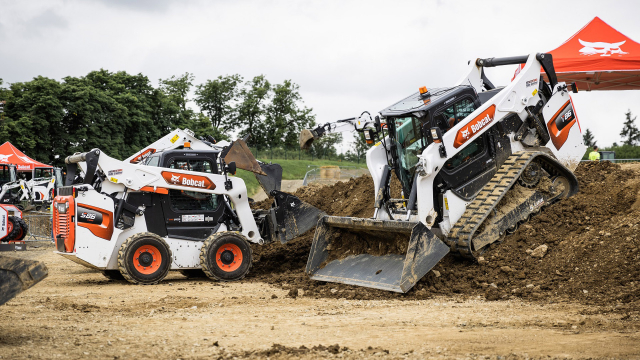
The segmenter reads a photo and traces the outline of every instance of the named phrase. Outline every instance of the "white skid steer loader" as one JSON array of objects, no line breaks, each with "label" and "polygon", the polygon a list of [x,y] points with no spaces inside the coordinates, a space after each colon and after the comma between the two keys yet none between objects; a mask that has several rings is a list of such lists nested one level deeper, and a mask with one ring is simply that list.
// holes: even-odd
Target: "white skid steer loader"
[{"label": "white skid steer loader", "polygon": [[[350,284],[399,292],[407,292],[449,252],[474,259],[545,207],[578,191],[578,183],[573,173],[585,151],[578,121],[566,84],[558,83],[551,54],[536,53],[525,56],[482,59],[470,62],[469,71],[454,87],[422,89],[384,110],[373,119],[365,112],[359,117],[323,125],[301,133],[300,146],[305,149],[316,138],[328,133],[357,130],[363,132],[368,142],[378,141],[365,155],[375,188],[375,214],[369,219],[325,216],[318,223],[306,269],[312,279]],[[496,88],[483,73],[486,66],[525,65],[509,85]],[[392,171],[402,184],[402,199],[391,199],[389,187]],[[379,254],[382,248],[396,249],[391,253]],[[548,84],[540,74],[541,67],[548,76]],[[355,248],[367,250],[354,253]]]},{"label": "white skid steer loader", "polygon": [[[196,139],[187,129],[174,131],[124,161],[113,159],[97,149],[66,157],[67,177],[65,186],[59,189],[53,203],[54,236],[58,254],[88,267],[100,270],[106,277],[114,279],[124,278],[130,282],[141,284],[154,284],[162,280],[170,270],[178,270],[187,277],[205,277],[225,281],[239,280],[247,274],[252,264],[252,255],[249,243],[263,244],[278,240],[284,243],[312,228],[323,213],[294,196],[279,191],[282,168],[256,162],[243,140],[237,140],[230,144]],[[236,173],[236,167],[254,172],[267,192],[275,198],[270,210],[251,210],[246,187],[242,178],[228,176]]]}]

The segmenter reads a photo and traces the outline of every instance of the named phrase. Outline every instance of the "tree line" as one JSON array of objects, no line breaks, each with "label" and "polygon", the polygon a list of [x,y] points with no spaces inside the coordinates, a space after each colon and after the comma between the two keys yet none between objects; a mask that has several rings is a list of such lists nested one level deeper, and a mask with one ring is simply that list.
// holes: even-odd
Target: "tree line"
[{"label": "tree line", "polygon": [[[198,136],[212,135],[216,140],[229,140],[230,136],[251,134],[249,146],[261,150],[273,148],[294,149],[298,147],[298,137],[301,130],[315,125],[315,116],[310,108],[306,107],[299,92],[299,86],[289,79],[277,84],[271,83],[263,74],[246,81],[238,74],[222,76],[194,85],[195,77],[189,73],[161,80],[154,86],[147,76],[140,74],[134,75],[123,72],[112,72],[102,69],[80,77],[66,77],[59,81],[41,76],[36,77],[30,81],[4,84],[0,78],[0,102],[5,101],[0,118],[0,142],[9,141],[32,158],[45,163],[54,163],[56,154],[60,156],[58,163],[68,155],[98,147],[110,156],[120,159],[125,158],[176,128],[190,128]],[[336,137],[316,142],[310,151],[317,156],[335,155]],[[190,107],[194,103],[200,109],[196,110]]]},{"label": "tree line", "polygon": [[[625,114],[625,120],[620,135],[622,143],[614,142],[610,147],[600,148],[598,150],[615,151],[616,158],[623,159],[640,159],[640,131],[635,122],[638,117],[633,115],[630,109]],[[583,135],[583,142],[588,148],[586,153],[584,159],[588,158],[587,154],[598,144],[593,133],[587,128]]]}]

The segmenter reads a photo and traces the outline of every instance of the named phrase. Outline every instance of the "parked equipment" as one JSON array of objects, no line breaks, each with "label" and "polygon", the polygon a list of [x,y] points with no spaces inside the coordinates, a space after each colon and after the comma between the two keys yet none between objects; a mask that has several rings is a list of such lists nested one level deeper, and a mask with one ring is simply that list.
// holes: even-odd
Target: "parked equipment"
[{"label": "parked equipment", "polygon": [[23,240],[28,233],[28,225],[23,219],[22,211],[17,207],[13,205],[0,204],[0,251],[20,251],[27,250]]},{"label": "parked equipment", "polygon": [[[197,139],[187,129],[174,131],[124,161],[113,159],[98,149],[66,157],[67,171],[66,186],[59,188],[53,204],[54,236],[58,254],[88,267],[100,270],[107,278],[124,278],[130,282],[141,284],[154,284],[162,280],[170,270],[177,270],[189,277],[205,277],[225,281],[239,280],[248,273],[252,262],[250,243],[264,244],[278,240],[284,243],[312,228],[323,213],[292,195],[280,192],[281,168],[257,162],[243,140],[215,144],[212,140]],[[234,175],[237,167],[257,174],[260,182],[275,199],[270,210],[251,210],[244,181]]]},{"label": "parked equipment", "polygon": [[15,170],[15,165],[0,165],[0,171],[2,171],[2,167],[9,167],[9,173],[14,173],[10,176],[12,180],[2,184],[2,190],[0,193],[0,201],[5,204],[15,204],[24,210],[25,206],[33,208],[38,211],[49,206],[53,199],[54,190],[62,185],[62,172],[60,168],[35,168],[32,172],[31,179],[27,180],[20,178],[16,179]]},{"label": "parked equipment", "polygon": [[[557,82],[551,54],[536,53],[525,56],[479,59],[470,63],[469,72],[454,87],[422,89],[384,110],[373,119],[365,112],[359,117],[323,125],[301,133],[300,144],[304,149],[316,138],[328,133],[357,130],[363,132],[368,142],[377,144],[368,150],[366,157],[375,188],[375,211],[371,219],[325,216],[318,223],[306,269],[312,279],[350,284],[399,292],[407,292],[449,252],[470,259],[476,258],[545,207],[578,192],[578,183],[573,173],[585,151],[580,128],[566,84]],[[525,64],[509,85],[497,88],[485,76],[484,67]],[[402,185],[402,199],[390,198],[390,182],[393,171]],[[348,246],[357,243],[368,249],[355,255]],[[542,67],[551,81],[547,84],[539,74]],[[378,254],[382,247],[394,249],[392,253]]]}]

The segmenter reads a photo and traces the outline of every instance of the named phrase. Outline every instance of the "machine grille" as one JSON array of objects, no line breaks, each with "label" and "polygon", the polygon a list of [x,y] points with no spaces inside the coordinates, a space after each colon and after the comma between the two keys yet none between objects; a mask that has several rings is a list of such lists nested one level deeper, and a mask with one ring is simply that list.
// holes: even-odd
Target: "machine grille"
[{"label": "machine grille", "polygon": [[58,251],[62,252],[66,252],[65,247],[65,239],[67,239],[69,235],[71,223],[70,222],[70,217],[69,213],[63,214],[56,211],[54,222],[55,228],[56,226],[55,232],[57,235],[55,240]]}]

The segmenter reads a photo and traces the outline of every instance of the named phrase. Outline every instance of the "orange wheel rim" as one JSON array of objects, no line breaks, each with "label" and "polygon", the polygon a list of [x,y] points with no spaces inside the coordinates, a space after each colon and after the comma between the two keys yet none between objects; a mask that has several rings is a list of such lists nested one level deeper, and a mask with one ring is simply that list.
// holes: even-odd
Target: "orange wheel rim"
[{"label": "orange wheel rim", "polygon": [[155,246],[149,245],[144,245],[135,250],[133,258],[133,263],[136,270],[141,273],[147,275],[152,274],[158,270],[162,262],[162,257],[159,250]]},{"label": "orange wheel rim", "polygon": [[220,269],[226,272],[232,272],[236,270],[241,266],[243,259],[242,253],[239,247],[234,244],[228,243],[219,247],[216,253],[216,263]]},{"label": "orange wheel rim", "polygon": [[10,221],[8,221],[7,224],[7,234],[10,234],[13,230],[14,227],[12,222]]}]

